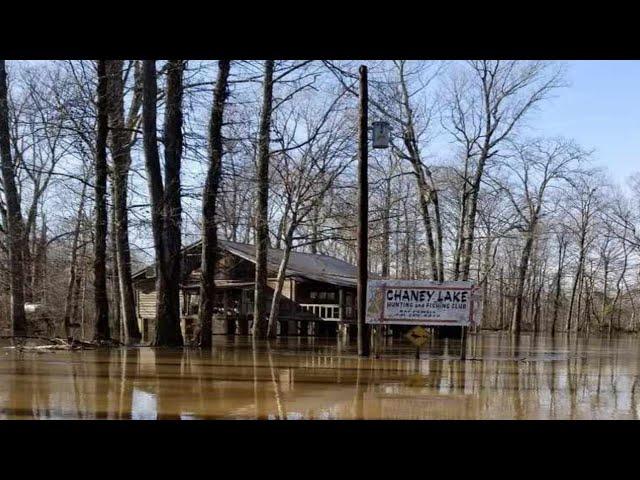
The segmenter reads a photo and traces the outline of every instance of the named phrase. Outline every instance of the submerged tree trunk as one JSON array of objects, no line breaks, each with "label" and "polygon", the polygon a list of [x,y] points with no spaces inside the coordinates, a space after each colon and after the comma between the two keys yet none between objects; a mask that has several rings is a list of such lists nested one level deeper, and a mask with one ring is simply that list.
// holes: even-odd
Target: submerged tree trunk
[{"label": "submerged tree trunk", "polygon": [[[71,320],[73,297],[74,285],[76,284],[78,256],[78,244],[80,237],[80,232],[84,208],[86,188],[86,184],[84,182],[77,214],[77,218],[73,236],[71,256],[70,267],[70,273],[66,299],[65,304],[65,309],[63,322],[64,334],[67,339],[71,338],[70,320]],[[109,338],[108,323],[108,318],[106,324],[107,325],[106,338]],[[96,325],[96,332],[103,326]]]},{"label": "submerged tree trunk", "polygon": [[511,329],[514,334],[520,334],[523,311],[523,302],[525,281],[527,276],[528,267],[532,249],[535,231],[535,223],[532,224],[528,232],[524,247],[522,251],[518,272],[518,276],[514,301],[515,303],[512,320]]},{"label": "submerged tree trunk", "polygon": [[210,347],[212,342],[212,321],[215,297],[215,271],[217,251],[217,236],[216,205],[222,167],[223,146],[222,139],[222,128],[230,67],[230,60],[219,60],[218,65],[218,72],[209,127],[209,165],[203,194],[202,213],[203,230],[202,239],[200,298],[199,312],[200,334],[199,343],[201,347]]},{"label": "submerged tree trunk", "polygon": [[[86,241],[83,234],[81,234],[80,239],[81,245],[82,243],[79,262],[74,281],[71,310],[71,321],[69,326],[73,326],[75,329],[79,324],[79,313],[81,309],[81,298],[82,286],[86,277],[86,270],[85,266],[86,262]],[[70,332],[68,338],[72,338]]]},{"label": "submerged tree trunk", "polygon": [[11,319],[14,336],[21,336],[26,334],[26,319],[24,307],[24,281],[23,260],[24,226],[21,212],[19,195],[15,184],[15,171],[11,151],[6,73],[5,60],[0,60],[0,155],[4,193],[6,201],[9,256],[9,269],[11,300]]},{"label": "submerged tree trunk", "polygon": [[560,301],[561,292],[561,288],[562,272],[564,264],[564,258],[567,246],[567,244],[564,239],[564,237],[560,237],[559,241],[558,264],[557,276],[556,277],[555,294],[553,308],[552,324],[551,329],[552,336],[556,330],[556,324],[558,316]]},{"label": "submerged tree trunk", "polygon": [[256,236],[256,263],[253,323],[253,337],[262,337],[266,336],[265,321],[265,307],[267,276],[267,254],[269,243],[268,217],[269,153],[271,118],[272,106],[274,61],[266,59],[263,84],[263,100],[260,123],[258,144],[257,189]]},{"label": "submerged tree trunk", "polygon": [[483,264],[482,269],[483,273],[483,277],[480,283],[482,286],[483,291],[482,298],[482,317],[479,325],[487,324],[489,300],[489,276],[492,265],[491,264],[491,256],[492,242],[491,231],[488,226],[487,231],[487,236],[485,244],[485,249],[483,257]]},{"label": "submerged tree trunk", "polygon": [[[608,314],[607,309],[608,286],[609,266],[609,260],[605,256],[603,263],[604,263],[603,282],[603,294],[601,316],[601,320],[604,326],[606,322],[606,318]],[[612,331],[612,324],[613,316],[611,315],[607,326],[608,330],[608,335],[611,335]]]},{"label": "submerged tree trunk", "polygon": [[[628,253],[626,243],[626,224],[623,233],[622,243],[623,253],[623,266],[618,277],[616,284],[616,294],[613,301],[612,306],[612,317],[616,307],[618,302],[620,298],[622,290],[621,285],[624,279],[626,272],[628,264]],[[617,322],[618,328],[621,328],[620,322],[620,318],[622,313],[622,308],[618,309]],[[611,323],[613,321],[613,317],[611,320]]]},{"label": "submerged tree trunk", "polygon": [[156,104],[157,98],[157,83],[156,60],[144,60],[142,71],[143,121],[143,139],[145,158],[145,166],[149,191],[151,208],[151,221],[154,244],[156,283],[156,311],[155,322],[157,331],[171,313],[168,307],[167,283],[172,280],[168,276],[163,234],[164,226],[163,216],[164,212],[164,191],[157,140],[157,127],[156,122],[157,108]]},{"label": "submerged tree trunk", "polygon": [[[110,280],[112,288],[112,306],[110,310],[112,313],[114,321],[114,329],[116,329],[118,333],[118,340],[121,341],[126,337],[125,330],[122,320],[122,310],[120,307],[121,302],[120,299],[119,276],[117,254],[117,238],[116,231],[115,208],[113,204],[110,210],[111,222],[110,233],[111,255],[111,271]],[[112,183],[110,188],[111,190],[111,197],[115,198],[114,188]]]},{"label": "submerged tree trunk", "polygon": [[163,245],[165,250],[166,268],[167,275],[164,302],[164,315],[157,324],[155,344],[167,346],[183,346],[183,341],[180,324],[181,240],[181,185],[180,174],[183,143],[182,128],[183,120],[182,109],[184,60],[169,60],[167,70],[166,98],[164,132],[164,173],[165,179],[164,202],[164,232]]},{"label": "submerged tree trunk", "polygon": [[268,330],[267,334],[269,338],[275,338],[277,333],[277,320],[279,315],[280,303],[280,299],[284,284],[288,262],[292,248],[293,238],[293,234],[295,230],[295,220],[292,220],[285,237],[285,242],[284,249],[278,271],[276,288],[275,288],[272,300],[268,324]]},{"label": "submerged tree trunk", "polygon": [[577,268],[573,283],[572,290],[567,318],[566,323],[566,331],[570,332],[572,325],[572,319],[574,307],[575,298],[578,285],[582,272],[584,260],[584,237],[581,237],[580,242],[580,250]]},{"label": "submerged tree trunk", "polygon": [[[99,60],[97,65],[98,73],[97,105],[98,109],[97,124],[95,169],[95,213],[94,266],[94,312],[95,340],[105,340],[110,337],[109,318],[109,312],[106,277],[106,249],[108,222],[107,217],[107,178],[108,174],[107,157],[108,117],[107,80],[104,60]],[[65,333],[68,337],[67,327],[65,325]]]},{"label": "submerged tree trunk", "polygon": [[134,294],[131,276],[131,259],[128,230],[127,192],[128,176],[131,160],[130,154],[129,135],[125,128],[123,99],[124,95],[124,88],[122,74],[123,62],[119,60],[111,60],[106,62],[106,69],[108,80],[109,115],[111,128],[111,148],[113,160],[113,179],[115,218],[115,230],[116,234],[120,297],[122,316],[125,326],[126,340],[130,343],[139,342],[141,338],[136,318]]}]

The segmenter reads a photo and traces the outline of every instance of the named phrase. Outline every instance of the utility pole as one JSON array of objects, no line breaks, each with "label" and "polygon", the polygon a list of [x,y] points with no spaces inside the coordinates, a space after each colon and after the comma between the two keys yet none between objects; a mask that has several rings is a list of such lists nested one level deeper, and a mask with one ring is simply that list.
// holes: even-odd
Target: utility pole
[{"label": "utility pole", "polygon": [[360,75],[359,104],[359,128],[358,183],[358,205],[359,203],[357,238],[358,271],[357,294],[357,321],[358,331],[357,335],[358,356],[368,357],[370,350],[370,339],[366,321],[366,300],[368,273],[368,93],[367,66],[361,65],[359,71]]}]

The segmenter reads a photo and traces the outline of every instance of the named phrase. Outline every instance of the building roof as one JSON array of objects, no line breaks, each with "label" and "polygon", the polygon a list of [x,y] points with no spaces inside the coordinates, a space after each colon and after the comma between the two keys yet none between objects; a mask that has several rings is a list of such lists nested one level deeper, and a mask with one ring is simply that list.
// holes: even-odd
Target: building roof
[{"label": "building roof", "polygon": [[[357,287],[357,267],[349,263],[327,255],[306,253],[291,251],[286,272],[286,277],[299,277],[340,286]],[[239,257],[255,264],[255,245],[222,240],[218,240],[218,247]],[[268,270],[277,272],[284,253],[282,249],[268,248],[267,265]],[[200,247],[201,240],[184,248],[183,253]],[[150,267],[146,267],[134,273],[133,278],[139,277]]]},{"label": "building roof", "polygon": [[[291,251],[286,272],[287,277],[296,276],[327,283],[343,286],[350,286],[355,287],[357,283],[357,267],[349,263],[327,255],[306,253]],[[255,245],[219,240],[219,246],[233,254],[255,264]],[[267,258],[268,270],[277,271],[281,262],[284,251],[280,249],[269,248]]]}]

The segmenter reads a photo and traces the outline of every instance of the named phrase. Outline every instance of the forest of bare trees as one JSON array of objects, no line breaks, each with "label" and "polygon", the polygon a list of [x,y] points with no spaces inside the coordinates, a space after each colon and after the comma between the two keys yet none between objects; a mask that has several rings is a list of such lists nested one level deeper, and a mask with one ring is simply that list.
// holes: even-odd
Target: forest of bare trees
[{"label": "forest of bare trees", "polygon": [[[210,346],[215,247],[218,238],[257,245],[255,308],[253,336],[272,336],[289,252],[325,253],[355,263],[357,209],[358,65],[355,61],[306,61],[76,60],[72,61],[0,61],[0,336],[35,334],[100,341],[139,342],[141,335],[136,320],[131,273],[155,261],[157,266],[158,322],[154,345],[180,345],[179,308],[180,248],[203,240],[199,344]],[[640,287],[640,176],[620,186],[595,164],[607,162],[560,131],[543,138],[531,128],[531,120],[567,88],[564,64],[544,61],[393,61],[369,61],[369,119],[387,121],[392,128],[391,148],[369,153],[369,271],[387,278],[476,281],[483,289],[482,329],[554,332],[639,331]],[[264,308],[267,245],[284,251],[271,311]]]}]

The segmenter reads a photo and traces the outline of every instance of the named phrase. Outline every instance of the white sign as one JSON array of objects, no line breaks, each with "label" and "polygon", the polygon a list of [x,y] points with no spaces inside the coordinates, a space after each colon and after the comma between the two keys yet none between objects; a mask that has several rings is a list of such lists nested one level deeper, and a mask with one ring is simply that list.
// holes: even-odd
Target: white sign
[{"label": "white sign", "polygon": [[389,280],[369,280],[367,287],[367,299],[366,322],[370,324],[438,325],[467,326],[476,322],[480,317],[479,309],[481,305],[478,288],[471,282],[453,281],[440,283],[431,281],[417,280]]}]

